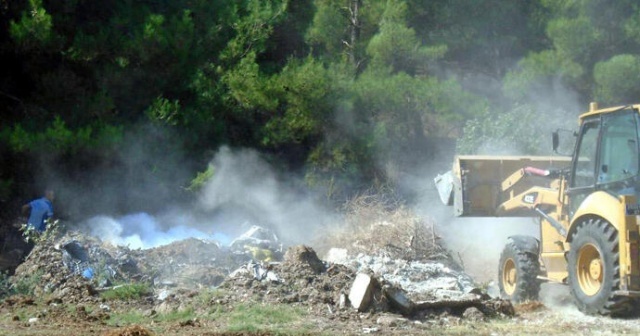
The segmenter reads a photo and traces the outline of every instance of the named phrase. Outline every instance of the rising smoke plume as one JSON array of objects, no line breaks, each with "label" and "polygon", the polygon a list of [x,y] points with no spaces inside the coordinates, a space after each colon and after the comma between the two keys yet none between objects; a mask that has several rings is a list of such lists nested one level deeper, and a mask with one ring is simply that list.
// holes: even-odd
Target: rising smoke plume
[{"label": "rising smoke plume", "polygon": [[149,248],[168,244],[174,241],[191,237],[216,240],[223,245],[228,245],[234,237],[238,236],[255,225],[262,226],[274,231],[281,241],[286,244],[307,242],[311,240],[318,229],[327,224],[332,218],[328,211],[319,206],[309,194],[292,188],[294,177],[288,176],[286,180],[280,179],[268,164],[254,151],[244,149],[235,151],[223,146],[211,161],[214,171],[213,176],[204,186],[200,192],[197,203],[188,207],[174,207],[169,210],[152,215],[147,213],[135,213],[115,218],[103,215],[91,218],[84,223],[83,227],[88,227],[93,235],[117,245],[125,245],[135,248]]}]

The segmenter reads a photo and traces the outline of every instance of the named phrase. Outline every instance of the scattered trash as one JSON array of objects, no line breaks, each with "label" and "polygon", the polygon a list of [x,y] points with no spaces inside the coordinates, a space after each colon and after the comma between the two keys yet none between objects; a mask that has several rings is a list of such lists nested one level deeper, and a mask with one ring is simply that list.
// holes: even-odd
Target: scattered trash
[{"label": "scattered trash", "polygon": [[158,294],[157,299],[160,301],[164,301],[170,294],[170,293],[167,289],[163,290]]},{"label": "scattered trash", "polygon": [[[424,311],[455,311],[457,318],[479,321],[489,316],[513,314],[513,308],[508,301],[492,300],[482,291],[475,286],[471,278],[446,260],[406,260],[379,248],[372,254],[359,253],[354,256],[345,248],[330,249],[331,261],[322,261],[312,247],[304,245],[290,246],[284,254],[276,235],[261,227],[255,226],[234,240],[231,248],[223,248],[215,242],[192,238],[145,250],[116,246],[76,232],[69,232],[55,242],[45,241],[37,244],[23,264],[18,267],[11,281],[19,281],[37,273],[42,281],[35,284],[34,295],[49,293],[53,301],[74,303],[91,302],[100,307],[101,312],[109,312],[111,308],[102,301],[97,293],[120,288],[112,284],[143,282],[151,286],[156,294],[149,299],[153,305],[147,314],[166,313],[178,310],[202,288],[222,288],[225,295],[211,300],[217,304],[254,300],[264,303],[294,303],[309,306],[316,313],[343,317],[361,313],[380,313],[389,314],[387,318],[379,318],[378,324],[385,327],[393,327]],[[362,329],[366,333],[381,332],[378,327]]]},{"label": "scattered trash", "polygon": [[376,327],[373,327],[369,328],[363,328],[363,333],[365,334],[369,334],[376,333],[380,330]]},{"label": "scattered trash", "polygon": [[269,229],[255,225],[231,242],[230,247],[231,250],[237,253],[245,253],[250,255],[253,260],[270,262],[278,259],[278,254],[281,255],[282,247],[276,234]]},{"label": "scattered trash", "polygon": [[92,268],[90,267],[88,267],[83,270],[82,275],[85,279],[89,279],[89,280],[93,278],[94,274],[94,272]]},{"label": "scattered trash", "polygon": [[373,298],[373,293],[375,284],[375,280],[370,276],[366,274],[359,273],[353,283],[348,298],[351,303],[352,307],[359,311],[364,311],[368,309],[371,302]]}]

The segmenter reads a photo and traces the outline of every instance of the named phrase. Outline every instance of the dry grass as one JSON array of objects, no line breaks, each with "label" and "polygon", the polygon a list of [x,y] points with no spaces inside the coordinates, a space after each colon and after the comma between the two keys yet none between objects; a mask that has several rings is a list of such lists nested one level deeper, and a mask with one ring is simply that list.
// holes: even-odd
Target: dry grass
[{"label": "dry grass", "polygon": [[326,234],[317,245],[319,250],[327,249],[332,247],[345,248],[352,254],[363,253],[372,255],[384,253],[394,258],[402,258],[410,260],[437,259],[446,256],[446,252],[440,243],[440,238],[435,231],[433,222],[428,221],[418,216],[395,198],[386,194],[374,193],[365,193],[351,199],[344,206],[344,221]]},{"label": "dry grass", "polygon": [[516,314],[520,314],[539,311],[547,309],[545,305],[542,303],[538,301],[528,301],[515,305],[514,307]]}]

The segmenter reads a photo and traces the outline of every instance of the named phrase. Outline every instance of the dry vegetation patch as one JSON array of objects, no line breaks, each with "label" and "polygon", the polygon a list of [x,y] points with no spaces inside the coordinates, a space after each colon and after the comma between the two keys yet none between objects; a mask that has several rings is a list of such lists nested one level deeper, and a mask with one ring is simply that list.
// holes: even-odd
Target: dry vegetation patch
[{"label": "dry vegetation patch", "polygon": [[366,193],[355,197],[346,203],[344,207],[344,223],[331,229],[313,245],[322,253],[333,247],[347,249],[352,255],[361,253],[371,255],[384,253],[390,257],[411,260],[439,259],[448,257],[446,251],[441,245],[440,238],[437,234],[433,222],[417,215],[396,198],[385,194],[375,193]]}]

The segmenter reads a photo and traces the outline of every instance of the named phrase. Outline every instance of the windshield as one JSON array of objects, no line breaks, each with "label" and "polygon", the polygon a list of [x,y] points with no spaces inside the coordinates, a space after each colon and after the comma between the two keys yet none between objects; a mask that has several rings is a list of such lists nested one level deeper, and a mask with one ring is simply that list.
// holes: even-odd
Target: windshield
[{"label": "windshield", "polygon": [[638,132],[636,124],[637,115],[631,110],[625,110],[618,113],[603,116],[600,144],[600,155],[597,176],[597,184],[605,184],[627,180],[638,175]]}]

